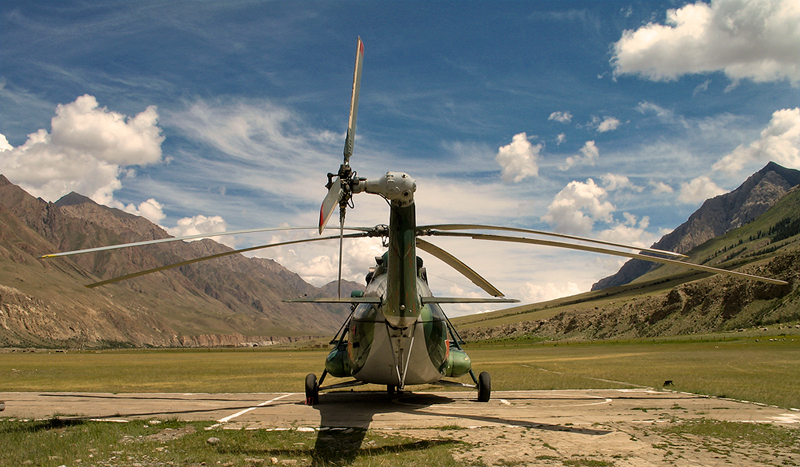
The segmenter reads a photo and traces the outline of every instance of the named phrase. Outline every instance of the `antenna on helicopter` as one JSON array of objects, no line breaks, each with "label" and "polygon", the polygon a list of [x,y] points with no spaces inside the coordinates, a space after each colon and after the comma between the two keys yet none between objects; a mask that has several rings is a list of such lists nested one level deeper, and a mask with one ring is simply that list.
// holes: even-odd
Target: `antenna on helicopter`
[{"label": "antenna on helicopter", "polygon": [[[342,265],[344,227],[346,215],[346,210],[351,200],[353,192],[352,187],[356,174],[351,168],[349,162],[353,153],[361,78],[362,72],[364,49],[363,41],[358,37],[357,51],[356,56],[349,119],[343,154],[344,158],[337,174],[329,173],[327,186],[328,192],[321,205],[319,225],[319,233],[322,233],[337,205],[339,206],[340,227],[338,269],[338,297],[341,298]],[[359,183],[356,178],[355,183]]]}]

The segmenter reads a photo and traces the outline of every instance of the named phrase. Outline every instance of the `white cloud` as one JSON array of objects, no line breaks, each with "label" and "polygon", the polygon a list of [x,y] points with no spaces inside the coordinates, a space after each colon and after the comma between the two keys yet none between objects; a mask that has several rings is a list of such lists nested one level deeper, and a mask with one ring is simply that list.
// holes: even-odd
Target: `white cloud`
[{"label": "white cloud", "polygon": [[638,247],[647,247],[658,240],[658,236],[646,230],[650,222],[650,218],[646,215],[640,220],[634,215],[625,211],[623,214],[625,221],[617,224],[608,229],[600,231],[596,236],[598,239],[615,242]]},{"label": "white cloud", "polygon": [[556,142],[558,146],[566,141],[566,135],[563,133],[561,133],[557,135]]},{"label": "white cloud", "polygon": [[616,130],[621,124],[619,120],[613,117],[606,116],[599,124],[597,128],[597,132],[604,133],[610,131]]},{"label": "white cloud", "polygon": [[568,111],[557,111],[550,114],[547,120],[554,120],[565,124],[571,122],[572,118],[572,114]]},{"label": "white cloud", "polygon": [[568,282],[556,284],[557,283],[548,282],[543,285],[529,282],[525,284],[518,289],[518,294],[514,296],[526,303],[535,303],[547,301],[562,297],[574,295],[583,292],[575,282]]},{"label": "white cloud", "polygon": [[676,123],[685,125],[685,123],[681,117],[676,116],[674,112],[650,102],[642,101],[637,105],[636,109],[643,114],[654,113],[662,122],[669,123]]},{"label": "white cloud", "polygon": [[[307,243],[302,245],[270,248],[258,252],[257,256],[261,257],[272,258],[286,268],[300,275],[303,279],[316,286],[322,286],[338,278],[338,244],[336,239],[322,242]],[[370,267],[375,266],[375,257],[383,255],[385,250],[381,245],[381,239],[365,238],[345,239],[343,244],[342,279],[364,284],[364,278]],[[277,243],[296,239],[317,238],[316,232],[305,232],[293,231],[272,235],[269,243]]]},{"label": "white cloud", "polygon": [[688,182],[681,184],[680,193],[677,200],[686,204],[693,204],[701,202],[713,197],[726,193],[726,191],[718,186],[707,176],[703,175],[696,178]]},{"label": "white cloud", "polygon": [[616,208],[609,202],[604,200],[607,194],[605,189],[596,185],[590,177],[586,182],[572,181],[556,195],[553,201],[548,208],[548,212],[541,219],[555,226],[556,231],[581,235],[586,235],[590,233],[596,221],[611,222],[611,214]]},{"label": "white cloud", "polygon": [[13,146],[10,145],[5,136],[5,135],[0,134],[0,152],[1,152],[13,149]]},{"label": "white cloud", "polygon": [[[228,231],[228,223],[220,216],[210,216],[198,215],[196,216],[183,218],[178,220],[175,227],[167,227],[161,226],[171,235],[177,237],[223,232]],[[139,206],[139,213],[134,213],[149,219],[154,222],[148,215],[150,210],[155,211],[161,207],[156,201],[151,199]],[[232,248],[236,248],[237,242],[235,236],[221,236],[217,237],[207,237],[212,240],[226,245]]]},{"label": "white cloud", "polygon": [[693,97],[697,96],[697,95],[706,91],[707,91],[711,82],[711,79],[707,79],[693,90]]},{"label": "white cloud", "polygon": [[625,176],[608,173],[600,177],[607,191],[615,191],[619,189],[626,189],[637,192],[641,192],[645,189],[635,185]]},{"label": "white cloud", "polygon": [[786,79],[796,85],[800,80],[800,4],[795,0],[769,0],[757,1],[735,0],[712,0],[710,4],[698,1],[675,10],[667,10],[665,25],[650,23],[636,30],[626,30],[614,47],[612,61],[615,75],[636,74],[655,81],[675,80],[681,75],[722,71],[732,80],[750,79],[756,82],[766,82]]},{"label": "white cloud", "polygon": [[150,198],[136,206],[132,203],[121,209],[127,212],[135,215],[144,217],[152,222],[156,224],[160,223],[166,216],[163,211],[163,205],[152,198]]},{"label": "white cloud", "polygon": [[587,141],[580,150],[583,156],[576,155],[567,157],[564,165],[560,166],[560,170],[564,171],[578,165],[587,165],[594,166],[599,157],[599,150],[594,141]]},{"label": "white cloud", "polygon": [[157,125],[158,116],[155,106],[151,106],[133,118],[102,108],[98,108],[98,102],[93,96],[85,95],[76,99],[74,103],[64,105],[59,104],[56,109],[56,115],[51,122],[51,140],[54,145],[93,155],[97,159],[123,166],[128,165],[145,165],[159,162],[161,155],[161,144],[164,139]]},{"label": "white cloud", "polygon": [[157,124],[158,115],[153,105],[134,117],[128,117],[98,106],[96,99],[88,94],[78,98],[72,103],[57,106],[55,117],[51,120],[51,134],[43,129],[29,135],[27,141],[19,147],[7,147],[0,156],[0,171],[31,194],[52,202],[72,191],[84,194],[101,204],[113,204],[113,192],[121,187],[120,176],[130,173],[123,166],[142,166],[156,163],[161,160],[161,144],[164,139]]},{"label": "white cloud", "polygon": [[673,193],[674,189],[670,186],[663,182],[657,181],[649,181],[649,185],[653,187],[653,194],[669,193]]},{"label": "white cloud", "polygon": [[223,232],[227,230],[227,224],[221,216],[212,216],[208,217],[203,215],[199,215],[189,218],[183,218],[177,221],[177,225],[166,230],[172,235],[177,237],[182,236],[187,236],[210,233]]},{"label": "white cloud", "polygon": [[500,147],[495,160],[502,168],[502,180],[505,182],[512,182],[517,183],[528,177],[534,177],[538,175],[538,167],[537,160],[543,144],[532,145],[528,139],[527,135],[523,132],[513,136],[512,142],[508,145]]},{"label": "white cloud", "polygon": [[800,108],[785,109],[774,112],[768,125],[761,133],[759,138],[748,145],[740,145],[731,153],[723,157],[713,165],[713,169],[732,175],[743,169],[746,164],[753,162],[763,163],[769,161],[773,161],[784,166],[795,168],[800,168]]}]

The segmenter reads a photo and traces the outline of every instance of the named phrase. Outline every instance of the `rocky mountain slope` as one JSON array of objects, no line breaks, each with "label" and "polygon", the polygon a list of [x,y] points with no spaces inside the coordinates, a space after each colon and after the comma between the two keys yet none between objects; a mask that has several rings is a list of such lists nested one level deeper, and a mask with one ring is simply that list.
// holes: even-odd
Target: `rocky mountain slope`
[{"label": "rocky mountain slope", "polygon": [[[139,346],[198,346],[277,342],[309,335],[326,335],[337,330],[347,311],[347,307],[283,303],[282,299],[300,296],[324,296],[326,292],[311,285],[273,261],[235,255],[161,272],[90,290],[83,287],[87,283],[187,259],[231,250],[211,240],[171,243],[70,257],[41,260],[36,257],[46,253],[168,237],[165,231],[146,219],[100,205],[74,192],[53,204],[34,198],[0,175],[0,346],[97,346],[106,345]],[[347,293],[360,286],[349,282],[344,288]]]},{"label": "rocky mountain slope", "polygon": [[691,262],[741,270],[752,274],[778,278],[787,281],[790,285],[780,286],[726,276],[710,276],[670,266],[656,270],[625,286],[613,287],[547,303],[455,320],[463,337],[470,339],[504,338],[522,336],[549,339],[587,339],[671,336],[729,331],[766,325],[791,326],[793,330],[800,326],[800,186],[792,189],[769,210],[754,220],[721,236],[712,239],[687,252]]},{"label": "rocky mountain slope", "polygon": [[[800,171],[783,167],[771,161],[762,169],[751,176],[740,186],[731,192],[709,199],[684,223],[654,244],[653,248],[684,253],[709,240],[750,222],[768,210],[792,188],[800,184]],[[630,260],[614,275],[602,279],[592,286],[592,290],[600,290],[610,287],[627,284],[657,267],[654,263],[637,260]]]}]

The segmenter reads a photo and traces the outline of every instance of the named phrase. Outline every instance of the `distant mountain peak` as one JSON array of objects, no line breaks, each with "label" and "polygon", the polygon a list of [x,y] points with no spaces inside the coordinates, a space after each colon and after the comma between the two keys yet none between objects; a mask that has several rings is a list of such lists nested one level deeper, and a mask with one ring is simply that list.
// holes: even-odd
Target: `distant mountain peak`
[{"label": "distant mountain peak", "polygon": [[772,161],[770,161],[766,166],[757,172],[758,174],[765,175],[770,172],[774,172],[779,175],[791,185],[794,186],[800,185],[800,171],[784,167]]},{"label": "distant mountain peak", "polygon": [[60,198],[55,204],[56,206],[61,207],[78,205],[88,203],[93,204],[97,204],[96,202],[89,198],[73,191],[66,195]]},{"label": "distant mountain peak", "polygon": [[[739,187],[732,191],[709,199],[682,224],[654,244],[652,248],[684,253],[712,238],[724,234],[753,220],[768,210],[794,187],[800,185],[800,170],[786,168],[774,162],[769,162],[766,166],[746,179]],[[653,263],[637,260],[629,260],[616,274],[602,279],[592,286],[592,290],[599,290],[614,286],[625,285],[648,272],[654,267]]]}]

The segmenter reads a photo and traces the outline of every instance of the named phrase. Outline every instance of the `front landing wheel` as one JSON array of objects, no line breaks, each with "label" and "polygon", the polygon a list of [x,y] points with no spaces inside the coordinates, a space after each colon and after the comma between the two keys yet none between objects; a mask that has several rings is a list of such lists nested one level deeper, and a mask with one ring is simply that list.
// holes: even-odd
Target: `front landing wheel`
[{"label": "front landing wheel", "polygon": [[317,381],[316,374],[311,373],[306,376],[305,383],[306,405],[314,405],[319,404],[319,387]]},{"label": "front landing wheel", "polygon": [[490,400],[491,390],[491,381],[490,376],[488,372],[481,372],[478,378],[478,402],[487,402]]}]

